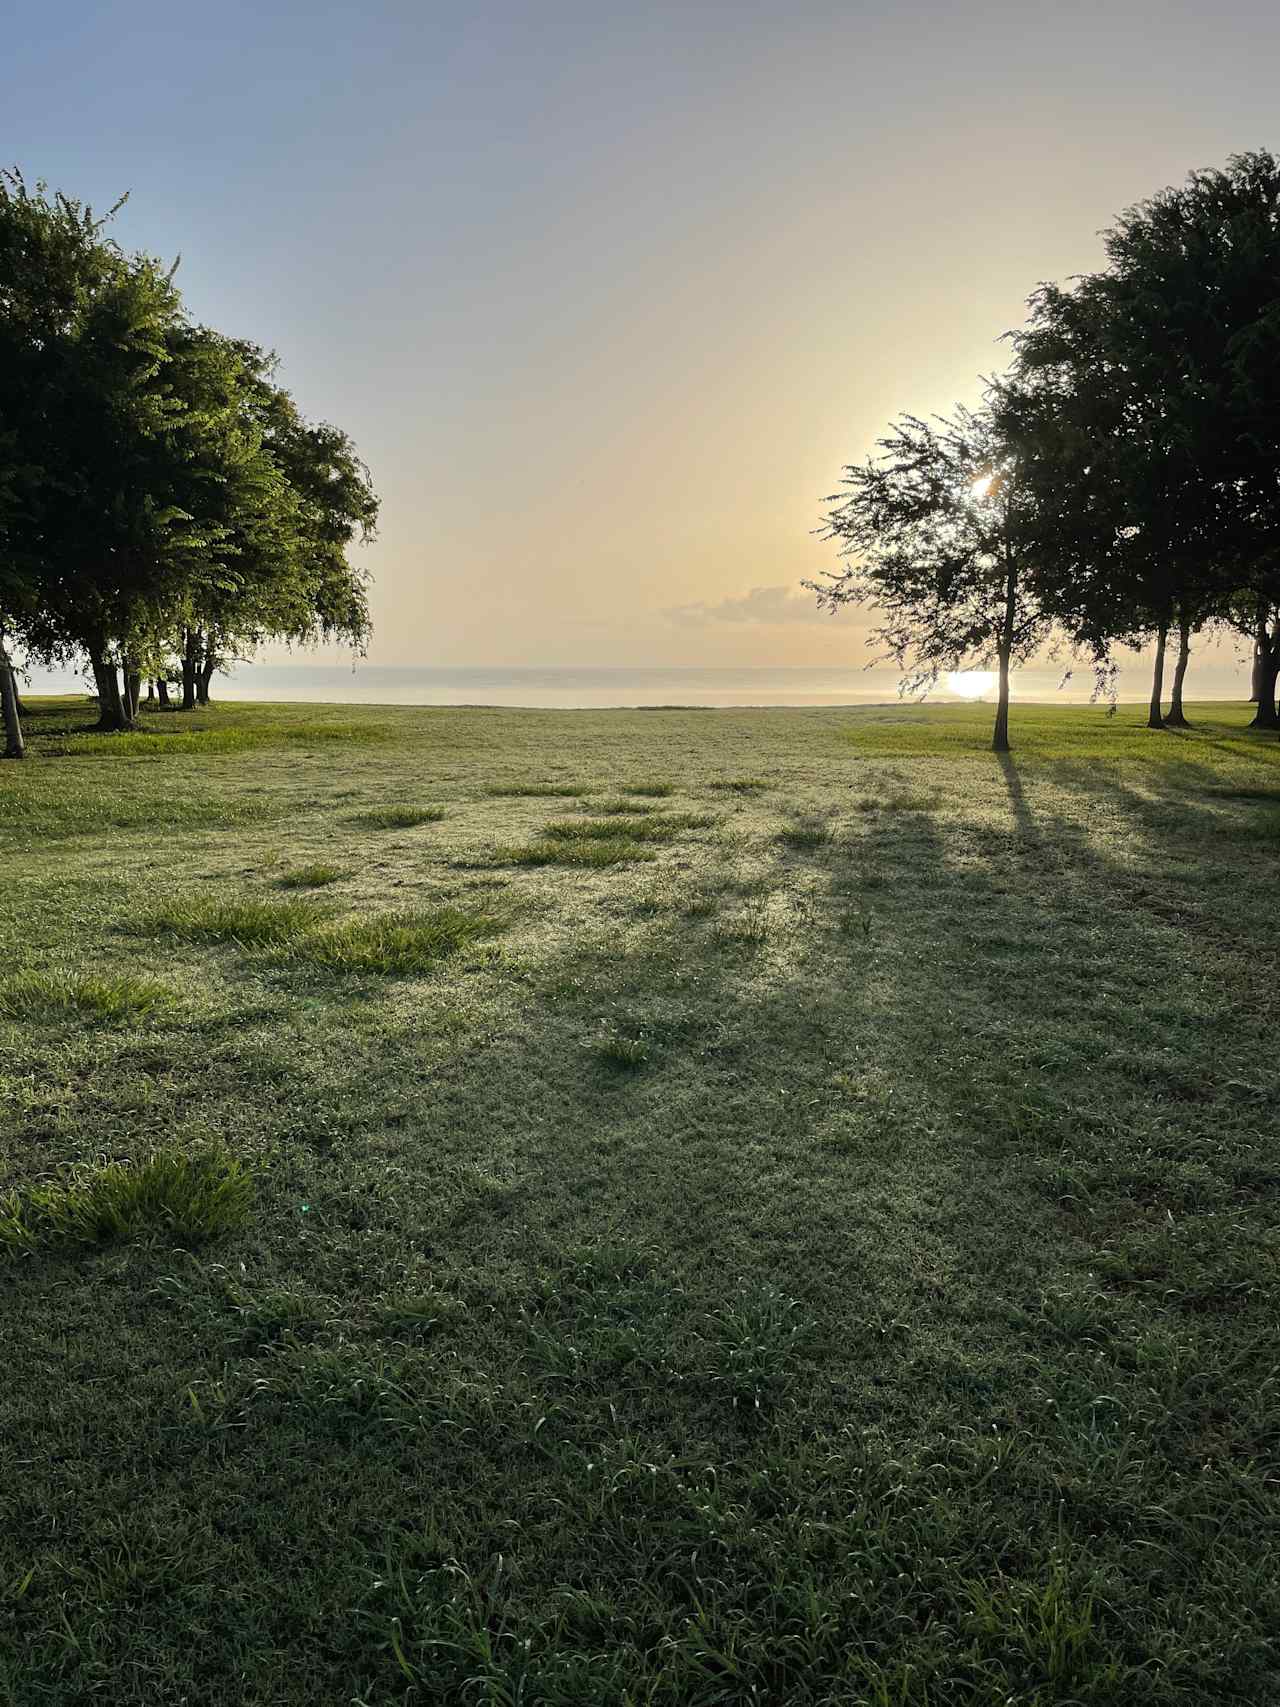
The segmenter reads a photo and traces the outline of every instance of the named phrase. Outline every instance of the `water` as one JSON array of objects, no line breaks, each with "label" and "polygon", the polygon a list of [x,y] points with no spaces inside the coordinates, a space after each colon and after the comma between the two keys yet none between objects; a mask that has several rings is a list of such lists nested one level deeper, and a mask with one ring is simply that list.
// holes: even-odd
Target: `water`
[{"label": "water", "polygon": [[[214,699],[405,705],[478,705],[541,708],[597,708],[639,706],[817,706],[897,703],[898,675],[890,668],[837,667],[477,668],[392,667],[362,664],[356,666],[327,664],[237,665],[230,677],[215,678]],[[1063,688],[1061,667],[1030,667],[1014,674],[1014,699],[1061,704],[1086,703],[1092,683],[1087,671],[1078,671]],[[1219,660],[1197,659],[1192,698],[1242,698],[1248,693],[1242,668],[1226,655]],[[72,672],[32,671],[31,693],[88,692],[83,678]],[[1144,700],[1148,689],[1145,662],[1139,661],[1121,677],[1121,699]],[[944,680],[929,702],[956,703],[962,697],[948,691]]]}]

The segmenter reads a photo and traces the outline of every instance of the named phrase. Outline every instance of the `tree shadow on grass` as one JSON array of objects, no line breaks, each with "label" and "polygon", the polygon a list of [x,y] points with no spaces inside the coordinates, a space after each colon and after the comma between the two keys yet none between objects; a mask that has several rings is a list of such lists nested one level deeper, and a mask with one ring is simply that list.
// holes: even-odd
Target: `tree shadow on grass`
[{"label": "tree shadow on grass", "polygon": [[[1218,1497],[1249,1471],[1226,1429],[1265,1425],[1243,1303],[1216,1363],[1223,1322],[1167,1301],[1199,1273],[1159,1243],[1162,1205],[1193,1221],[1198,1190],[1218,1214],[1255,1117],[1231,1082],[1265,1040],[1261,1028],[1222,1041],[1198,1101],[1170,1074],[1170,1015],[1198,1024],[1204,985],[1179,929],[1133,908],[1120,881],[1135,850],[1093,840],[1094,773],[1043,796],[1002,763],[1011,823],[988,827],[975,860],[940,813],[880,814],[805,857],[768,842],[755,886],[768,903],[758,936],[721,935],[722,916],[687,915],[679,886],[625,931],[598,886],[570,950],[531,946],[514,984],[485,972],[471,1029],[440,1049],[411,1002],[328,1043],[342,1052],[343,1124],[314,1062],[273,1049],[258,1111],[278,1156],[260,1208],[265,1225],[220,1271],[135,1255],[118,1269],[110,1340],[89,1333],[103,1294],[86,1270],[27,1271],[15,1291],[53,1305],[73,1373],[60,1381],[55,1444],[18,1487],[17,1530],[41,1572],[18,1614],[39,1674],[84,1687],[124,1676],[131,1635],[167,1673],[158,1700],[190,1688],[192,1622],[232,1634],[200,1657],[205,1699],[231,1702],[250,1652],[264,1698],[280,1698],[304,1651],[312,1699],[401,1687],[386,1631],[399,1616],[414,1667],[462,1650],[465,1686],[480,1686],[510,1630],[550,1667],[575,1648],[628,1654],[628,1687],[710,1617],[738,1652],[807,1653],[787,1671],[747,1673],[780,1700],[845,1686],[855,1648],[903,1686],[968,1662],[932,1630],[971,1629],[947,1579],[1046,1581],[1054,1559],[1103,1575],[1123,1606],[1125,1651],[1178,1680],[1164,1635],[1177,1591],[1156,1559],[1175,1541],[1193,1576],[1214,1547],[1222,1598],[1203,1627],[1204,1664],[1220,1666],[1227,1604],[1260,1605],[1242,1562],[1224,1557]],[[651,1055],[625,1080],[600,1075],[588,1044],[610,1016],[645,1026]],[[124,1562],[110,1579],[66,1578],[46,1542],[75,1522],[89,1555]],[[1206,1543],[1186,1509],[1187,1441],[1213,1424],[1223,1467],[1190,1478],[1210,1520]],[[117,1480],[87,1508],[80,1477],[106,1443]],[[1144,850],[1155,829],[1122,793],[1111,801]],[[45,1349],[39,1312],[21,1310],[16,1332],[32,1359]],[[697,1700],[706,1661],[689,1654],[681,1699]],[[486,1586],[476,1603],[448,1598],[459,1576]],[[587,1670],[574,1701],[607,1699]],[[470,1648],[439,1623],[454,1605]],[[372,1583],[409,1585],[385,1606]],[[56,1619],[81,1632],[71,1658]],[[869,926],[843,928],[853,898]],[[308,1148],[308,1122],[332,1137]]]}]

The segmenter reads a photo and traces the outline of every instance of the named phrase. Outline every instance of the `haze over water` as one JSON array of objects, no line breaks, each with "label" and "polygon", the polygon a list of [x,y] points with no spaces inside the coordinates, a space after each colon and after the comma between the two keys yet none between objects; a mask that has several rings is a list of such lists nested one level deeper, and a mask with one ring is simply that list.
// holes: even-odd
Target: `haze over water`
[{"label": "haze over water", "polygon": [[[598,708],[636,706],[812,706],[898,703],[899,678],[892,667],[837,663],[818,666],[598,667],[471,667],[389,666],[366,663],[301,662],[281,664],[242,664],[212,684],[216,699],[438,706],[477,705],[541,708]],[[1196,654],[1189,682],[1189,698],[1243,700],[1247,693],[1247,669],[1230,643]],[[1065,663],[1015,671],[1013,685],[1015,699],[1053,704],[1087,704],[1093,684],[1087,668],[1077,667],[1064,685]],[[89,692],[86,681],[74,672],[33,671],[29,688],[36,693]],[[1120,677],[1119,698],[1129,701],[1145,700],[1149,687],[1146,660],[1129,655]],[[974,696],[950,692],[945,677],[929,698],[929,703],[957,702]]]}]

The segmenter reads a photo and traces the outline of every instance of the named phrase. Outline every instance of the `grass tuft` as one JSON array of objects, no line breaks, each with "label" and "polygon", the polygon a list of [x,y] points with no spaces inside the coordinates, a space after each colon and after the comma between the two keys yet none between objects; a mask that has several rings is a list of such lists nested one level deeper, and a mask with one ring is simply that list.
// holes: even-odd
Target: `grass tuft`
[{"label": "grass tuft", "polygon": [[651,780],[622,785],[622,793],[630,795],[657,798],[668,798],[675,792],[674,784],[663,781]]},{"label": "grass tuft", "polygon": [[656,858],[656,853],[642,841],[628,834],[616,833],[607,839],[548,840],[502,850],[500,857],[516,865],[535,867],[554,865],[593,868],[603,868],[625,863],[650,861]]},{"label": "grass tuft", "polygon": [[495,785],[485,791],[490,798],[580,798],[586,796],[590,791],[587,787],[579,785],[545,783],[547,784]]},{"label": "grass tuft", "polygon": [[748,795],[766,791],[771,787],[770,783],[762,778],[752,777],[735,778],[711,781],[708,785],[712,790]]},{"label": "grass tuft", "polygon": [[411,975],[426,972],[462,949],[496,934],[503,927],[495,914],[452,907],[442,907],[433,911],[409,912],[354,919],[296,939],[285,951],[285,958],[341,973],[362,974]]},{"label": "grass tuft", "polygon": [[43,1018],[72,1012],[104,1019],[119,1019],[144,1016],[172,1000],[172,991],[157,980],[133,974],[102,975],[30,971],[16,975],[0,986],[0,1015],[12,1019]]},{"label": "grass tuft", "polygon": [[606,841],[616,839],[620,834],[633,841],[667,843],[675,840],[682,831],[709,828],[718,821],[712,816],[693,814],[656,814],[621,827],[612,819],[596,820],[588,818],[559,820],[550,822],[541,834],[553,840],[565,842]]},{"label": "grass tuft", "polygon": [[822,819],[809,818],[801,820],[779,832],[776,838],[780,844],[795,852],[813,852],[830,845],[834,838],[834,832],[831,825]]},{"label": "grass tuft", "polygon": [[348,874],[339,867],[323,863],[315,863],[296,868],[283,874],[278,880],[280,887],[290,889],[325,887],[342,879]]},{"label": "grass tuft", "polygon": [[153,1233],[187,1244],[199,1243],[245,1223],[252,1198],[252,1176],[234,1156],[219,1147],[192,1154],[174,1150],[156,1153],[139,1162],[119,1161],[64,1169],[53,1181],[0,1197],[0,1247],[21,1251],[132,1240]]},{"label": "grass tuft", "polygon": [[391,806],[371,809],[356,815],[353,822],[372,829],[404,829],[441,821],[446,815],[442,807],[434,805],[417,806]]},{"label": "grass tuft", "polygon": [[288,943],[311,931],[329,915],[314,903],[297,899],[247,899],[232,901],[197,895],[177,899],[142,920],[139,928],[149,933],[170,935],[185,941],[234,942],[247,947],[273,947]]},{"label": "grass tuft", "polygon": [[604,1066],[621,1071],[635,1071],[650,1060],[650,1047],[643,1038],[610,1033],[595,1040],[592,1047],[596,1057]]}]

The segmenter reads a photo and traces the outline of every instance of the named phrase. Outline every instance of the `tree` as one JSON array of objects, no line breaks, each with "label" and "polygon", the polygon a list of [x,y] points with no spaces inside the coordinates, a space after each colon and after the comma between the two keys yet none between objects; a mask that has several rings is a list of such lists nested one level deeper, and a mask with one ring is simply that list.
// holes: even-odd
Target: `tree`
[{"label": "tree", "polygon": [[181,312],[170,271],[145,256],[125,257],[87,207],[8,174],[0,184],[0,304],[8,379],[3,425],[22,448],[23,463],[4,517],[11,578],[22,582],[4,601],[29,650],[53,659],[84,651],[97,678],[103,727],[122,727],[131,719],[130,648],[155,614],[169,603],[208,546],[197,523],[166,489],[159,469],[170,439],[189,426],[168,382],[166,339]]},{"label": "tree", "polygon": [[[0,397],[0,626],[24,639],[29,626],[39,620],[46,573],[40,524],[43,510],[58,497],[55,467],[50,465],[45,413],[58,394],[60,349],[83,315],[85,304],[115,264],[91,210],[65,197],[49,195],[42,182],[29,189],[19,172],[0,171],[0,371],[4,382]],[[24,750],[11,660],[6,646],[0,653],[0,697],[3,701],[7,756],[21,757]]]},{"label": "tree", "polygon": [[2,710],[5,739],[4,758],[19,759],[25,758],[25,746],[14,669],[6,647],[3,632],[0,630],[0,710]]},{"label": "tree", "polygon": [[[1209,619],[1255,620],[1248,594],[1274,576],[1280,509],[1280,160],[1265,151],[1234,155],[1222,170],[1203,171],[1126,211],[1105,236],[1107,266],[1067,287],[1044,285],[1032,298],[1028,326],[1013,337],[1021,380],[1051,386],[1061,415],[1060,432],[1080,449],[1069,469],[1074,512],[1094,541],[1103,533],[1092,618],[1115,638],[1153,634],[1157,642],[1149,725],[1186,723],[1180,703],[1193,632]],[[1162,711],[1166,641],[1175,625],[1180,639],[1171,715]],[[1274,720],[1274,692],[1255,721]]]},{"label": "tree", "polygon": [[962,410],[933,424],[904,416],[877,445],[881,455],[845,469],[844,491],[832,495],[821,537],[838,541],[846,566],[809,585],[823,606],[834,609],[847,604],[872,604],[884,617],[873,636],[903,669],[905,691],[929,690],[943,671],[996,665],[999,684],[992,748],[1008,751],[1009,678],[1012,665],[1027,658],[1046,637],[1046,621],[1038,591],[1039,524],[1016,445],[998,430],[991,413]]},{"label": "tree", "polygon": [[349,561],[350,545],[373,538],[379,506],[367,471],[348,436],[336,427],[306,422],[290,395],[276,383],[277,358],[248,342],[230,343],[240,367],[240,406],[271,473],[276,492],[272,503],[242,503],[231,516],[233,573],[207,585],[192,606],[182,640],[184,703],[207,703],[210,679],[222,662],[248,654],[267,637],[298,644],[344,639],[359,647],[367,638],[369,623],[364,573]]},{"label": "tree", "polygon": [[136,716],[143,677],[167,673],[175,648],[181,652],[185,706],[207,701],[210,678],[220,662],[272,636],[298,641],[343,636],[360,645],[369,629],[364,577],[347,559],[350,541],[371,536],[378,508],[367,474],[345,433],[303,421],[292,401],[273,381],[274,360],[253,346],[190,323],[169,270],[148,256],[125,256],[87,208],[11,174],[0,178],[0,358],[7,381],[0,420],[0,616],[33,654],[51,660],[86,655],[97,685],[101,728],[126,729]]}]

